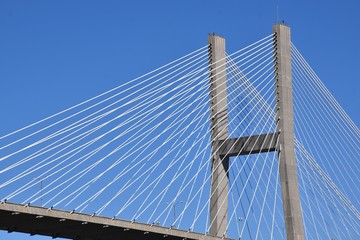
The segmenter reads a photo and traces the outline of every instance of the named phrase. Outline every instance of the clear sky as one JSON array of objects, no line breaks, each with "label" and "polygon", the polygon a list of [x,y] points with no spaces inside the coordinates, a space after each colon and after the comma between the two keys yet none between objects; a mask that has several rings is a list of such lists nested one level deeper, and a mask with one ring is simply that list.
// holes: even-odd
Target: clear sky
[{"label": "clear sky", "polygon": [[[142,0],[122,1],[108,0],[104,1],[84,0],[70,1],[20,0],[1,0],[0,5],[0,112],[0,136],[57,112],[130,80],[207,44],[207,34],[213,32],[220,34],[226,38],[229,53],[270,34],[273,23],[284,20],[292,29],[292,41],[301,52],[325,84],[357,125],[360,121],[359,104],[360,79],[358,74],[360,50],[360,2],[355,0],[320,0],[316,1],[310,0],[297,1],[293,0],[260,0],[248,1],[230,0],[224,1],[206,0],[160,0],[146,1]],[[10,235],[0,231],[0,239],[27,239],[27,236]],[[40,237],[32,237],[28,239],[43,239]]]}]

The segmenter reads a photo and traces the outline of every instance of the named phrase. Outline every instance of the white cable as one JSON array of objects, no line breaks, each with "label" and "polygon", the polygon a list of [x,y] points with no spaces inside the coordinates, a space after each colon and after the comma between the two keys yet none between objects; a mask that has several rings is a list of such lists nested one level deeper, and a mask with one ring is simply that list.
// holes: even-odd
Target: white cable
[{"label": "white cable", "polygon": [[116,90],[120,88],[122,88],[136,81],[153,73],[173,64],[193,54],[202,50],[206,49],[208,47],[207,45],[194,51],[169,63],[162,66],[152,71],[134,79],[130,81],[120,85],[110,90],[96,96],[92,98],[82,102],[76,105],[62,111],[58,113],[52,115],[46,118],[34,123],[5,135],[0,137],[0,139],[3,139],[14,134],[29,128],[43,122],[61,114],[71,110],[80,106],[86,103],[105,95]]},{"label": "white cable", "polygon": [[[56,125],[83,112],[96,106],[118,95],[131,89],[138,85],[136,85],[119,93],[115,94],[115,95],[100,102],[92,106],[78,112],[57,122],[37,131],[17,140],[10,143],[0,148],[0,150],[1,150],[21,141],[35,135],[36,134]],[[0,158],[0,162],[11,156],[25,150],[35,146],[42,142],[46,141],[52,137],[51,135],[50,138],[45,138],[38,141],[34,143],[29,145],[23,149],[19,150],[14,153],[10,154],[7,156]],[[172,72],[168,74],[164,76],[163,76],[155,81],[152,82],[146,86],[141,88],[126,95],[126,97],[122,99],[117,101],[116,103],[124,99],[128,98],[136,93],[140,92],[140,91],[144,90],[144,88],[154,84],[166,77],[170,76],[173,72]],[[181,69],[186,66],[187,66],[197,60],[202,57],[200,57],[194,60],[193,60],[189,63],[187,63],[179,69]],[[189,69],[186,69],[180,72],[181,73],[188,70]],[[146,81],[153,78],[155,76],[152,76],[152,77],[146,80]]]}]

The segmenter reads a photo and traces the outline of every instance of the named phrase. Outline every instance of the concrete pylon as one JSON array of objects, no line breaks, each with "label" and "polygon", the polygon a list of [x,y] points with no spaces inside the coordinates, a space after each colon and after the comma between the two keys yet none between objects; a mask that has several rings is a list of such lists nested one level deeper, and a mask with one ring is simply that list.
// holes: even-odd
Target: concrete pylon
[{"label": "concrete pylon", "polygon": [[277,24],[273,26],[273,31],[275,35],[274,44],[275,59],[276,101],[276,120],[278,121],[277,126],[277,133],[279,133],[279,166],[283,205],[285,225],[286,227],[286,240],[303,240],[304,238],[303,222],[299,194],[298,180],[296,166],[296,160],[294,146],[294,122],[293,111],[292,88],[291,52],[290,39],[290,28],[283,24]]},{"label": "concrete pylon", "polygon": [[[273,26],[274,38],[275,67],[276,115],[277,128],[275,133],[266,133],[261,135],[251,136],[241,136],[237,138],[228,138],[227,88],[226,81],[225,38],[214,35],[209,35],[210,100],[211,116],[212,173],[210,208],[210,235],[221,237],[226,237],[226,231],[228,220],[228,189],[229,179],[227,174],[229,165],[229,157],[250,154],[273,151],[278,151],[279,167],[286,232],[286,240],[304,240],[304,233],[301,206],[300,203],[298,181],[296,167],[296,160],[294,146],[294,123],[292,93],[291,46],[290,45],[290,28],[283,24],[277,24]],[[279,137],[278,146],[272,143],[266,142],[266,139],[271,139]],[[257,139],[258,141],[251,141],[251,139]]]},{"label": "concrete pylon", "polygon": [[228,220],[228,186],[229,182],[227,173],[229,162],[229,157],[221,157],[219,149],[220,145],[220,142],[228,138],[227,90],[226,81],[225,39],[219,36],[213,35],[209,35],[208,39],[209,45],[209,61],[210,83],[211,132],[212,156],[212,166],[211,170],[212,174],[210,206],[210,230],[209,234],[214,236],[225,237]]}]

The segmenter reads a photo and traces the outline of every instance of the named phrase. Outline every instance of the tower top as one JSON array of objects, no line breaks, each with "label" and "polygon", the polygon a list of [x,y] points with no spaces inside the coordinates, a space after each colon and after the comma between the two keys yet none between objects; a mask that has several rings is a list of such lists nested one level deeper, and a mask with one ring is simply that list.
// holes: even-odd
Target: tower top
[{"label": "tower top", "polygon": [[280,25],[285,26],[290,28],[290,26],[287,22],[286,24],[284,20],[280,21],[282,22],[278,22],[273,25],[274,26]]}]

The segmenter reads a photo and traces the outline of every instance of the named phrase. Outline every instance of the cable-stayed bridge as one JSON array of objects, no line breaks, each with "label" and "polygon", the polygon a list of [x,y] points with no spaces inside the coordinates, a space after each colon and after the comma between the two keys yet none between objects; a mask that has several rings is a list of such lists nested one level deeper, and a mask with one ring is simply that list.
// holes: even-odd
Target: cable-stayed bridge
[{"label": "cable-stayed bridge", "polygon": [[338,239],[360,239],[359,188],[359,129],[337,102],[291,41],[289,27],[280,24],[274,26],[273,33],[248,46],[233,53],[226,53],[224,38],[214,35],[209,35],[209,44],[140,77],[35,123],[0,137],[0,217],[0,228],[4,230],[75,239]]}]

